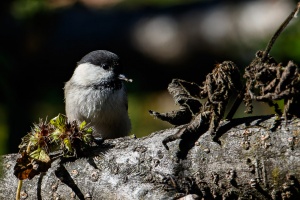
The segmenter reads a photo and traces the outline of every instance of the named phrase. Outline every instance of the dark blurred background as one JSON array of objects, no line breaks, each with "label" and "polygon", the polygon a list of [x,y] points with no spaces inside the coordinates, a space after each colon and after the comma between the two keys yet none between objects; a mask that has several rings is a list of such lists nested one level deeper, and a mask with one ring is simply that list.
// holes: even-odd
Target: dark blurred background
[{"label": "dark blurred background", "polygon": [[[129,114],[131,118],[133,127],[132,132],[139,137],[149,134],[153,131],[171,126],[154,119],[148,114],[148,110],[167,111],[176,108],[166,89],[172,78],[179,78],[200,83],[205,79],[205,75],[210,72],[215,64],[227,60],[233,60],[242,71],[253,58],[257,50],[264,49],[268,41],[277,28],[295,7],[297,1],[287,0],[236,1],[206,0],[199,1],[191,0],[148,0],[144,1],[134,0],[7,0],[1,2],[0,23],[0,153],[17,152],[21,139],[31,128],[33,122],[38,122],[39,118],[53,118],[59,113],[64,113],[64,103],[63,90],[64,84],[71,76],[77,62],[88,52],[99,49],[105,49],[118,54],[121,58],[125,74],[135,82],[127,84],[129,95]],[[300,64],[300,21],[296,17],[277,41],[271,53],[277,60],[286,64],[289,59]],[[268,114],[274,112],[260,102],[255,109],[253,114]],[[243,117],[243,106],[241,106],[235,117]]]}]

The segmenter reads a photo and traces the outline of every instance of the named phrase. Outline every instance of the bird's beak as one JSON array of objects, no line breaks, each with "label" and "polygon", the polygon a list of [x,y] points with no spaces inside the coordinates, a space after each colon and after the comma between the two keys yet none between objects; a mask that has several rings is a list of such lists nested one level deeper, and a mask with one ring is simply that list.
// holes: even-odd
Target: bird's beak
[{"label": "bird's beak", "polygon": [[127,82],[132,82],[133,80],[132,79],[128,79],[125,75],[121,74],[118,76],[118,79],[123,80]]}]

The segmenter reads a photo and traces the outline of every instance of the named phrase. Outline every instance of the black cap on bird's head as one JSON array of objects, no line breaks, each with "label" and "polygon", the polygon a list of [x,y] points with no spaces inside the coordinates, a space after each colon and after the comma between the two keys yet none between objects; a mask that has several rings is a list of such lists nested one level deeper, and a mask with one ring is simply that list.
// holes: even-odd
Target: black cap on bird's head
[{"label": "black cap on bird's head", "polygon": [[122,68],[119,63],[119,57],[115,54],[111,52],[104,50],[98,50],[90,52],[86,55],[77,63],[78,65],[86,63],[94,64],[93,65],[101,67],[106,70],[112,71],[118,75],[119,75],[118,78],[125,81],[132,82],[132,79],[127,79],[122,73],[121,75],[122,69]]},{"label": "black cap on bird's head", "polygon": [[104,50],[95,50],[97,51],[93,51],[84,56],[78,63],[78,65],[86,63],[94,64],[93,65],[102,67],[107,70],[111,68],[120,68],[119,63],[119,57],[115,54],[111,52]]}]

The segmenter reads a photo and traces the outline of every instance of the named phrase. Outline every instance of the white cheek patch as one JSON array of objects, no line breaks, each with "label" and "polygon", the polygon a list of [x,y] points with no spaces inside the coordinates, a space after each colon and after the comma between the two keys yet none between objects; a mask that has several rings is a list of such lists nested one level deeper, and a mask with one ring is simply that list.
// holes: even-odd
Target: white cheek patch
[{"label": "white cheek patch", "polygon": [[106,79],[110,78],[113,74],[113,72],[105,70],[101,67],[94,65],[90,63],[85,63],[78,65],[73,74],[72,78],[74,82],[80,85],[88,85],[99,82],[99,80],[103,78]]}]

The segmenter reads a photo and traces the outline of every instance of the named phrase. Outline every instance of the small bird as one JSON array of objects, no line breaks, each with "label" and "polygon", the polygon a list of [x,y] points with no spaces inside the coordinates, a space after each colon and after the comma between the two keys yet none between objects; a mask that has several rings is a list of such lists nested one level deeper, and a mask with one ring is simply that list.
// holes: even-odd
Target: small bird
[{"label": "small bird", "polygon": [[119,66],[119,57],[114,53],[104,50],[97,50],[91,52],[86,55],[79,61],[71,78],[65,85],[64,89],[66,114],[69,121],[77,120],[79,122],[86,121],[94,130],[93,134],[94,138],[108,139],[122,137],[128,135],[131,129],[131,125],[128,113],[128,105],[127,92],[123,81],[132,82],[132,79],[127,79],[121,72],[121,66]]}]

